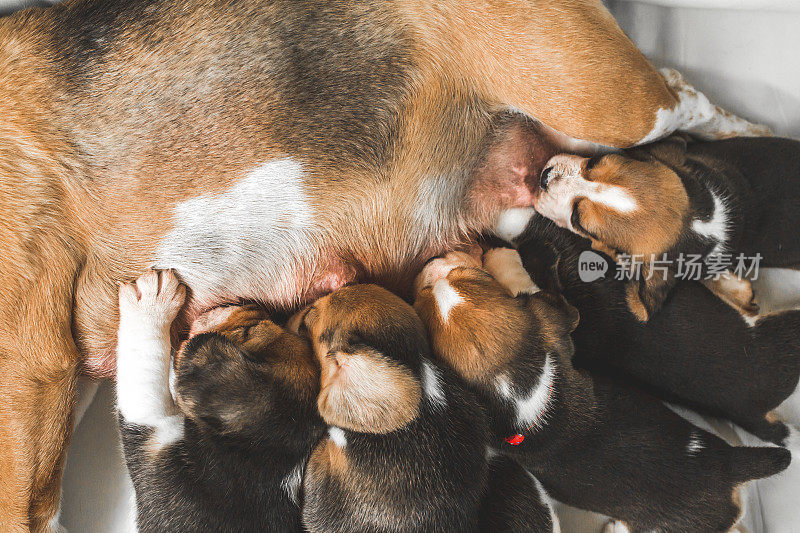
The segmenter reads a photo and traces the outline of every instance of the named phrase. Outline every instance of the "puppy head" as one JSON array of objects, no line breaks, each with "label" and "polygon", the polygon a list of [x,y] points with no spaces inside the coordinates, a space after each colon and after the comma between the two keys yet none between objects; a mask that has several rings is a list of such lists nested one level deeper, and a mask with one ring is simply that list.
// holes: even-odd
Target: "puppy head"
[{"label": "puppy head", "polygon": [[271,321],[265,311],[253,305],[223,308],[200,317],[189,340],[182,346],[175,360],[176,385],[175,390],[176,402],[181,410],[201,426],[222,435],[247,437],[250,441],[269,442],[276,439],[280,445],[292,444],[294,438],[299,445],[306,444],[313,433],[322,429],[322,422],[316,412],[315,399],[318,392],[319,370],[307,340],[285,330]]},{"label": "puppy head", "polygon": [[536,210],[559,225],[592,240],[594,247],[606,251],[616,251],[648,257],[652,254],[661,254],[675,244],[686,222],[689,210],[689,199],[680,177],[676,172],[655,157],[632,158],[627,155],[611,154],[589,158],[560,154],[550,159],[542,172],[534,204]]},{"label": "puppy head", "polygon": [[[559,297],[541,292],[517,298],[469,256],[449,255],[429,262],[417,278],[415,308],[428,330],[435,353],[464,379],[477,384],[487,384],[498,374],[504,372],[513,361],[537,364],[543,364],[546,350],[551,345],[569,343],[569,334],[574,328],[576,312]],[[564,312],[550,301],[556,299],[563,304]],[[521,264],[508,265],[521,270]]]},{"label": "puppy head", "polygon": [[382,434],[402,428],[417,417],[421,396],[420,376],[422,359],[429,351],[423,326],[412,308],[395,295],[375,285],[353,285],[341,289],[318,300],[290,320],[290,325],[311,338],[314,352],[321,366],[321,390],[318,401],[319,412],[328,424],[358,432]]}]

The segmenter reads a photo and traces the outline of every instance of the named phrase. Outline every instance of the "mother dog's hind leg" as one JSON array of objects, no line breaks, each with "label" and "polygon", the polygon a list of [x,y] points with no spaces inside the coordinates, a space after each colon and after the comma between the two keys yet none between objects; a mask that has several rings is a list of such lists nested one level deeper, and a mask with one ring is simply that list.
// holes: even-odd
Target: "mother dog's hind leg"
[{"label": "mother dog's hind leg", "polygon": [[73,342],[70,324],[71,308],[71,282],[58,288],[51,277],[45,275],[31,283],[23,292],[4,284],[3,305],[0,311],[0,437],[0,532],[50,532],[58,530],[57,517],[61,497],[60,487],[66,450],[71,433],[78,367],[78,355]]},{"label": "mother dog's hind leg", "polygon": [[690,86],[674,71],[658,72],[624,33],[600,0],[510,0],[503,2],[444,0],[432,3],[419,0],[403,0],[424,42],[424,48],[437,67],[445,65],[460,79],[466,78],[482,97],[496,107],[520,111],[569,138],[622,148],[657,140],[677,130],[685,130],[711,138],[739,135],[768,135],[767,128],[754,125],[711,104],[705,96]]}]

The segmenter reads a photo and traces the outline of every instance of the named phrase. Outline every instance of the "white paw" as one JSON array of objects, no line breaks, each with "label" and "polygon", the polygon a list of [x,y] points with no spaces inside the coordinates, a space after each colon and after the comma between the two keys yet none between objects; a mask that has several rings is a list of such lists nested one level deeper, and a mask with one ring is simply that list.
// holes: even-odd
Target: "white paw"
[{"label": "white paw", "polygon": [[487,251],[483,257],[483,267],[490,274],[514,296],[523,293],[533,294],[539,291],[539,290],[524,267],[520,255],[516,250],[509,248],[495,248]]},{"label": "white paw", "polygon": [[629,529],[623,522],[611,519],[609,522],[607,522],[603,529],[603,533],[629,533]]},{"label": "white paw", "polygon": [[135,283],[121,285],[119,293],[120,317],[121,322],[135,321],[143,325],[162,330],[168,329],[184,304],[186,295],[185,286],[179,282],[174,272],[170,270],[161,271],[150,270],[137,279]]}]

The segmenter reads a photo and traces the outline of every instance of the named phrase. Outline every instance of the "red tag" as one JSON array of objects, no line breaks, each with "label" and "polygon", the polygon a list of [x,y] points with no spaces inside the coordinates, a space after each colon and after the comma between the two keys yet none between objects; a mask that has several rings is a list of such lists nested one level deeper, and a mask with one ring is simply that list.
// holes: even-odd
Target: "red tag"
[{"label": "red tag", "polygon": [[520,434],[515,435],[508,437],[507,436],[504,440],[511,445],[515,446],[520,444],[524,441],[525,437],[524,436]]}]

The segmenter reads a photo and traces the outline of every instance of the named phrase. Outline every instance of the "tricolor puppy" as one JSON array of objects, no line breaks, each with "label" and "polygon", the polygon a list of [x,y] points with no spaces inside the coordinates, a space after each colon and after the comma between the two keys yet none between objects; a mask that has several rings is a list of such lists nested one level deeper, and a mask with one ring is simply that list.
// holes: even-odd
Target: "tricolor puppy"
[{"label": "tricolor puppy", "polygon": [[484,269],[452,255],[432,262],[420,274],[416,307],[427,326],[437,355],[471,384],[487,408],[493,444],[528,467],[553,497],[565,503],[611,516],[626,523],[634,531],[728,531],[740,517],[738,490],[742,483],[781,472],[790,463],[790,453],[782,448],[735,448],[682,419],[657,400],[624,385],[572,368],[573,345],[570,336],[578,322],[578,314],[558,293],[540,291],[523,268],[519,255],[511,249],[492,249],[484,255]]},{"label": "tricolor puppy", "polygon": [[[761,254],[760,267],[797,267],[800,263],[800,243],[795,231],[800,223],[800,142],[781,138],[734,139],[712,142],[686,142],[685,137],[673,136],[668,140],[618,153],[587,158],[561,154],[553,157],[543,169],[534,204],[537,211],[564,227],[591,240],[594,247],[605,252],[641,256],[645,263],[642,278],[633,285],[630,301],[633,310],[644,319],[660,308],[675,280],[678,257],[694,255],[710,263],[735,265],[739,253],[748,258]],[[749,282],[728,272],[712,282],[711,288],[730,303],[751,314],[757,314]],[[657,260],[667,259],[670,269],[657,272],[650,262],[653,257]]]},{"label": "tricolor puppy", "polygon": [[[575,344],[575,362],[579,366],[637,383],[650,393],[667,401],[679,403],[704,413],[727,418],[763,439],[782,445],[789,432],[782,421],[800,425],[800,311],[788,311],[757,317],[743,315],[698,282],[679,282],[659,313],[645,323],[636,317],[627,304],[628,282],[615,277],[615,263],[609,258],[593,252],[589,241],[537,215],[516,242],[526,268],[538,285],[547,286],[556,268],[562,292],[568,302],[579,310],[582,320],[572,336]],[[581,270],[582,261],[596,263],[596,279],[586,279]]]},{"label": "tricolor puppy", "polygon": [[417,532],[478,531],[481,505],[487,482],[487,429],[484,415],[473,397],[461,387],[456,379],[431,361],[425,329],[413,309],[396,296],[374,285],[347,286],[317,301],[294,317],[291,323],[309,335],[322,368],[321,390],[318,402],[319,411],[329,427],[328,438],[317,446],[308,464],[305,480],[304,520],[311,531],[342,532],[356,531]]},{"label": "tricolor puppy", "polygon": [[[286,1],[242,0],[232,1],[72,0],[44,9],[28,9],[0,19],[0,257],[5,258],[0,283],[0,390],[0,466],[0,501],[0,529],[49,529],[58,507],[60,479],[78,371],[109,377],[116,369],[117,283],[134,280],[147,268],[175,269],[190,289],[185,321],[210,308],[247,299],[291,309],[353,281],[378,279],[409,289],[411,273],[470,234],[492,230],[507,210],[529,208],[542,166],[553,154],[604,145],[625,147],[655,140],[681,128],[709,136],[764,134],[767,130],[725,113],[673,71],[658,72],[634,46],[599,0],[508,0]],[[497,116],[511,113],[529,123],[536,121],[539,135],[526,126],[498,127]]]},{"label": "tricolor puppy", "polygon": [[302,531],[300,503],[302,477],[306,461],[326,429],[315,408],[319,387],[319,370],[307,341],[273,323],[264,312],[255,306],[225,308],[206,318],[178,353],[175,362],[174,401],[169,388],[170,348],[170,327],[185,300],[185,290],[171,271],[152,271],[120,289],[120,327],[119,332],[117,398],[124,453],[136,493],[138,529],[143,532],[228,531],[266,531],[278,533]]}]

